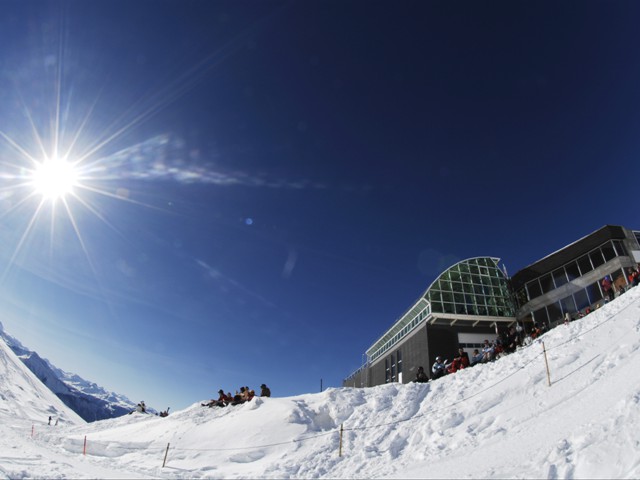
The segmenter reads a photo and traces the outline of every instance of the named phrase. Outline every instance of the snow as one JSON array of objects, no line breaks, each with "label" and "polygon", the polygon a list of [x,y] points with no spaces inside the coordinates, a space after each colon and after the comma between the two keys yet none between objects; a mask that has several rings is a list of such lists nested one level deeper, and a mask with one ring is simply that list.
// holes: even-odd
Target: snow
[{"label": "snow", "polygon": [[[640,478],[640,349],[640,288],[635,288],[586,317],[554,329],[529,346],[489,364],[469,368],[427,384],[392,384],[366,389],[341,388],[286,398],[258,398],[240,406],[221,408],[200,407],[201,398],[190,407],[165,417],[136,413],[119,418],[86,423],[69,410],[26,369],[4,343],[0,342],[0,474],[6,478],[555,478]],[[46,425],[49,414],[62,419],[57,427]],[[549,387],[542,342],[548,359],[551,383]]]}]

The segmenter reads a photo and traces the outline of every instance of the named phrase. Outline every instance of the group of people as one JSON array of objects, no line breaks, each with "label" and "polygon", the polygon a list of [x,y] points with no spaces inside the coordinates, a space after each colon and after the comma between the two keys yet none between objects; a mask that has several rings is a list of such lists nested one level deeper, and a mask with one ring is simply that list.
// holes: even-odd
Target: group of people
[{"label": "group of people", "polygon": [[[431,370],[431,379],[434,380],[448,374],[452,374],[463,369],[477,364],[490,362],[505,354],[510,353],[522,344],[519,336],[514,327],[492,342],[486,339],[481,349],[475,348],[471,356],[461,347],[456,352],[451,362],[439,355],[436,358]],[[419,367],[415,382],[422,382],[429,381],[423,368]]]},{"label": "group of people", "polygon": [[[228,405],[238,405],[252,400],[255,395],[255,391],[246,386],[242,386],[238,392],[237,389],[234,396],[230,392],[226,393],[221,388],[218,392],[219,396],[218,399],[213,399],[206,403],[202,403],[201,406],[205,407],[224,407]],[[265,383],[261,385],[260,397],[271,397],[271,392]]]},{"label": "group of people", "polygon": [[[547,324],[534,322],[530,330],[526,332],[520,324],[512,326],[507,330],[499,334],[496,339],[491,342],[486,338],[482,347],[474,349],[470,357],[463,348],[459,348],[452,361],[448,361],[437,355],[431,370],[431,379],[433,380],[473,365],[490,362],[502,356],[513,352],[519,347],[528,345],[535,339],[547,331]],[[627,272],[628,278],[628,285],[614,283],[609,275],[601,281],[606,303],[623,293],[629,288],[640,284],[640,273],[638,268],[629,268]],[[575,318],[569,313],[565,313],[564,322],[568,323],[576,318],[581,318],[590,313],[592,309],[588,307],[584,312],[578,311]],[[418,367],[415,382],[428,382],[429,378],[423,367]],[[595,308],[601,306],[597,304]]]},{"label": "group of people", "polygon": [[129,414],[131,414],[135,412],[142,413],[146,413],[146,406],[144,401],[142,401],[138,403],[134,411],[129,412]]},{"label": "group of people", "polygon": [[[467,352],[465,352],[463,348],[459,348],[452,361],[448,362],[440,356],[437,356],[431,370],[432,372],[431,379],[434,380],[450,373],[454,373],[459,370],[471,366],[471,360]],[[416,374],[416,378],[415,382],[420,383],[428,382],[429,378],[421,365]]]},{"label": "group of people", "polygon": [[629,288],[636,286],[640,283],[640,273],[638,268],[631,267],[627,269],[627,284],[617,280],[614,283],[609,275],[605,276],[601,281],[600,284],[604,293],[604,297],[605,302],[611,301],[618,296],[624,293]]}]

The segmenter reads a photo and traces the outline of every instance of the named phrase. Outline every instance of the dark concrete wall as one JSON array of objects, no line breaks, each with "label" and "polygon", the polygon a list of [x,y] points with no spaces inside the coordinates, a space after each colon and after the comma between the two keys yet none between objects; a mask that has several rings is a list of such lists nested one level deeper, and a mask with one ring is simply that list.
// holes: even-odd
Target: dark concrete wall
[{"label": "dark concrete wall", "polygon": [[429,376],[436,356],[440,355],[444,358],[451,361],[458,348],[458,333],[486,333],[489,338],[495,337],[495,330],[491,328],[443,326],[423,325],[415,330],[412,334],[370,366],[367,379],[365,369],[358,371],[343,382],[343,386],[350,387],[359,387],[364,385],[369,387],[386,384],[385,359],[390,359],[391,355],[396,355],[399,349],[402,357],[402,370],[403,374],[402,383],[408,383],[415,380],[418,366],[423,366]]}]

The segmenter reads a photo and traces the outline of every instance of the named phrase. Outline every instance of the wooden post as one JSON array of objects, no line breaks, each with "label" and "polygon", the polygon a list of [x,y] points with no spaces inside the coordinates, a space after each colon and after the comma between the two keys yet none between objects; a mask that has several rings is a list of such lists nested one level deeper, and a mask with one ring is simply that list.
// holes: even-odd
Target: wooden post
[{"label": "wooden post", "polygon": [[343,431],[343,425],[342,423],[340,428],[339,445],[339,457],[342,457],[342,449]]},{"label": "wooden post", "polygon": [[548,361],[545,346],[543,341],[542,343],[543,351],[544,355],[546,370],[547,374],[548,384],[549,388],[551,386],[550,373]]},{"label": "wooden post", "polygon": [[170,443],[168,443],[166,449],[164,458],[162,468],[164,468],[166,464],[167,457],[169,449]]},{"label": "wooden post", "polygon": [[84,438],[83,455],[86,455],[86,451],[87,439],[86,434]]}]

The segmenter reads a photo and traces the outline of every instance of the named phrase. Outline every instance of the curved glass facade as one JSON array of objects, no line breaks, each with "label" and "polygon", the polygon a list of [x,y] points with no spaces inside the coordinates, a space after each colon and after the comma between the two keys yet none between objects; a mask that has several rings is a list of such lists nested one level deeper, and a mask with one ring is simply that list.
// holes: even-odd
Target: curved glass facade
[{"label": "curved glass facade", "polygon": [[419,325],[428,319],[441,314],[504,317],[515,317],[515,310],[508,288],[505,275],[498,267],[499,259],[490,257],[476,257],[459,262],[450,267],[436,279],[413,307],[408,311],[366,352],[369,361],[373,362],[396,345]]},{"label": "curved glass facade", "polygon": [[424,294],[424,298],[429,301],[433,313],[506,317],[513,317],[515,312],[504,274],[498,266],[499,259],[490,257],[477,257],[459,262],[452,266],[438,277]]}]

